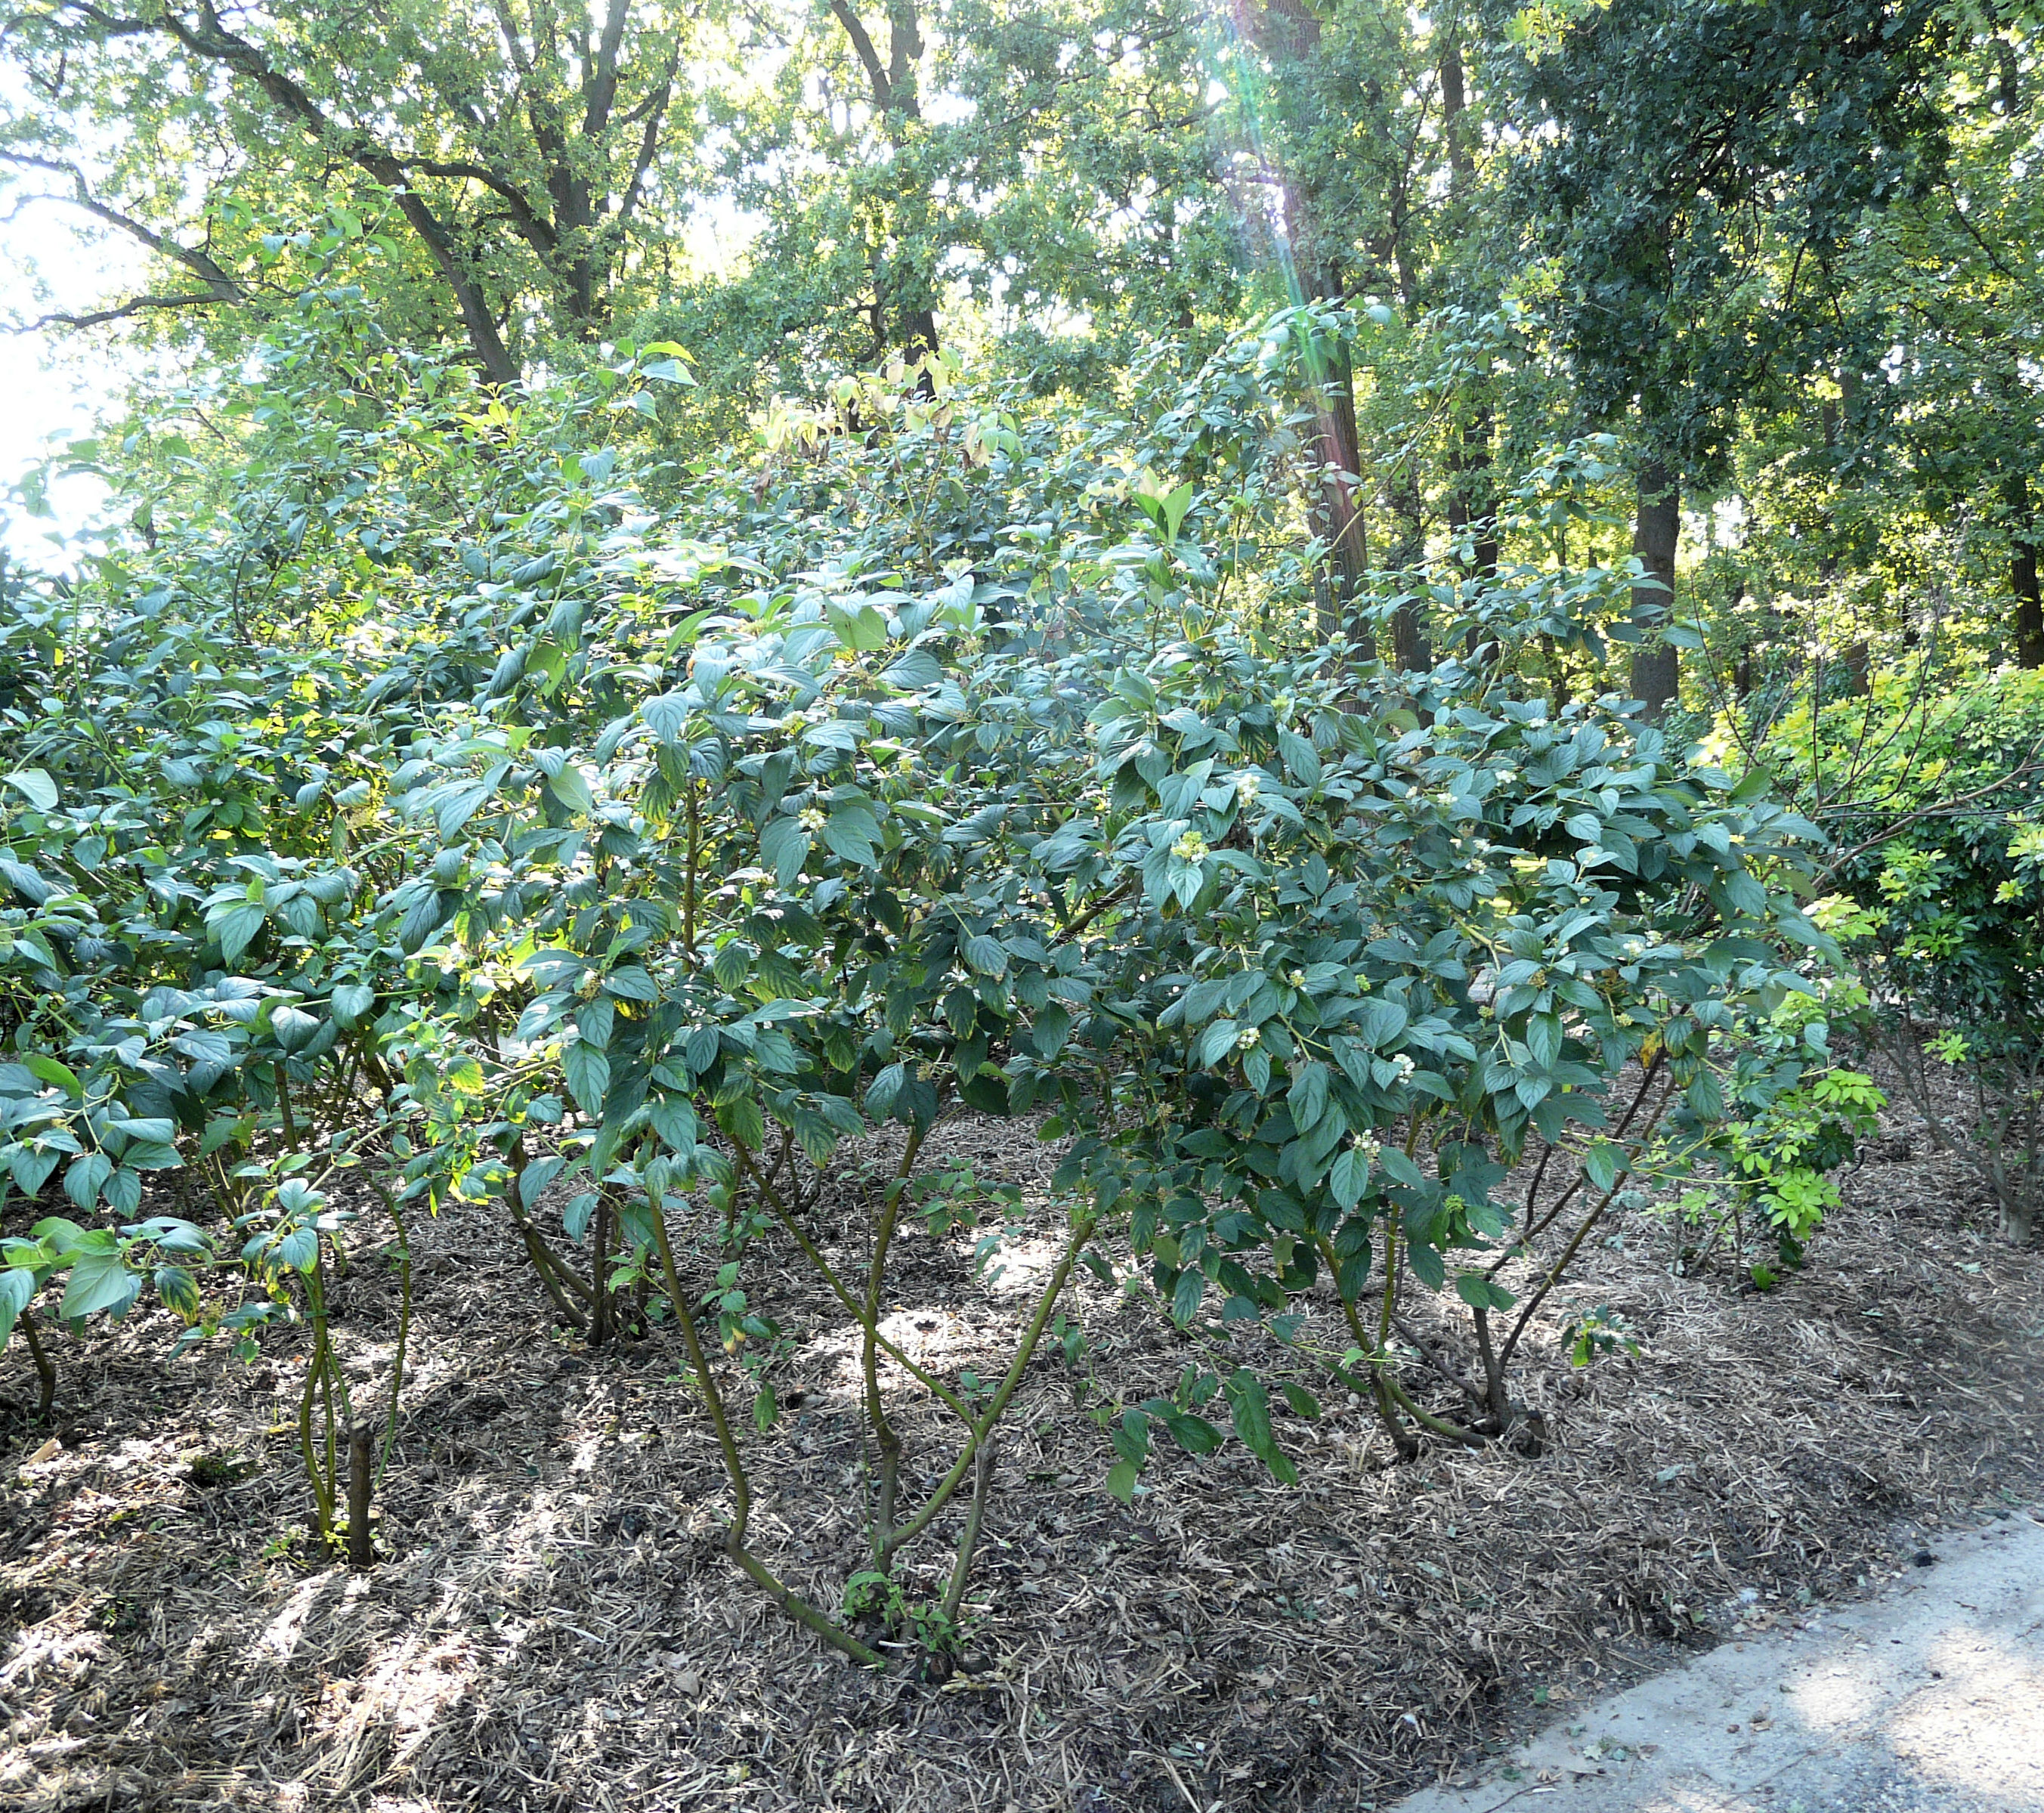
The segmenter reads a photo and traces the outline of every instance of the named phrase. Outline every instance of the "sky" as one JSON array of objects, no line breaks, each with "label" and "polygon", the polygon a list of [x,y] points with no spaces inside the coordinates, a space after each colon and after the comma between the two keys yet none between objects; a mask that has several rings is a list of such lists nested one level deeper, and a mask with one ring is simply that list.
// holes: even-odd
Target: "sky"
[{"label": "sky", "polygon": [[[92,434],[102,398],[117,401],[124,382],[117,342],[105,328],[75,335],[62,329],[0,337],[0,498],[50,447]],[[38,203],[17,208],[0,223],[0,318],[33,318],[52,309],[87,307],[140,282],[145,273],[141,249],[116,237],[88,236],[60,203]],[[104,488],[90,478],[71,478],[51,495],[56,521],[27,518],[0,504],[0,540],[13,556],[44,563],[51,528],[75,529],[91,517],[103,499]]]}]

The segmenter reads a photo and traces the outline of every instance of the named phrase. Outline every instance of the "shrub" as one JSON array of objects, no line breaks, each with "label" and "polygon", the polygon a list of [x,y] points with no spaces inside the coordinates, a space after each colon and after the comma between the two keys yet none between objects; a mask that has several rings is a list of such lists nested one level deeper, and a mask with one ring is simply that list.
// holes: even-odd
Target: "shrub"
[{"label": "shrub", "polygon": [[[1611,575],[1455,590],[1481,649],[1422,680],[1281,649],[1311,616],[1312,562],[1297,551],[1297,320],[1231,347],[1155,423],[1031,417],[941,366],[847,382],[826,409],[779,412],[756,460],[682,474],[659,466],[637,400],[674,376],[669,351],[620,349],[550,391],[495,398],[385,348],[346,298],[285,328],[254,386],[211,401],[240,436],[235,487],[214,487],[162,423],[129,442],[156,546],[104,559],[85,593],[19,588],[0,633],[67,651],[46,692],[7,711],[6,907],[8,1178],[36,1220],[7,1249],[0,1303],[29,1337],[67,1266],[60,1317],[121,1312],[151,1283],[201,1339],[303,1346],[299,1428],[319,1535],[368,1559],[366,1501],[340,1502],[339,1441],[367,1422],[328,1339],[326,1303],[352,1217],[372,1201],[392,1216],[408,1312],[409,1218],[455,1199],[494,1205],[562,1321],[594,1342],[674,1341],[727,1473],[730,1558],[792,1616],[863,1663],[874,1617],[939,1654],[955,1646],[1004,1415],[1043,1343],[1083,1344],[1064,1301],[1078,1268],[1141,1292],[1201,1341],[1265,1331],[1116,1423],[1112,1487],[1131,1492],[1157,1424],[1195,1452],[1220,1443],[1208,1405],[1281,1477],[1270,1392],[1306,1410],[1326,1379],[1367,1394],[1400,1449],[1513,1431],[1512,1366],[1583,1244],[1635,1190],[1714,1162],[1770,1200],[1800,1246],[1842,1147],[1818,989],[1831,948],[1790,897],[1813,832],[1749,782],[1686,762],[1616,701],[1550,709],[1516,694],[1523,645],[1577,636]],[[995,1208],[925,1158],[936,1124],[955,1111],[1051,1115],[1078,1134],[1061,1180],[1059,1248],[997,1374],[955,1376],[920,1363],[886,1330],[905,1222]],[[798,1596],[752,1546],[752,1443],[776,1421],[791,1335],[762,1310],[762,1282],[793,1269],[820,1285],[855,1359],[874,1473],[859,1502],[866,1549],[836,1607]],[[1399,1378],[1408,1280],[1462,1306],[1471,1348],[1427,1355],[1462,1387],[1466,1415],[1425,1410]],[[920,1496],[885,1381],[890,1366],[917,1381],[951,1420]],[[869,1215],[816,1189],[849,1139],[893,1154]],[[905,1561],[944,1538],[944,1584],[915,1603]],[[403,1341],[385,1384],[385,1454],[399,1423]],[[1341,1305],[1338,1334],[1304,1314],[1322,1277]],[[58,1168],[75,1221],[43,1214]],[[1521,1200],[1499,1191],[1530,1155]]]},{"label": "shrub", "polygon": [[[1105,1177],[1100,1193],[1176,1322],[1215,1334],[1258,1322],[1311,1366],[1369,1397],[1402,1450],[1413,1446],[1408,1421],[1458,1441],[1504,1433],[1518,1419],[1508,1375],[1535,1316],[1625,1191],[1685,1174],[1705,1158],[1751,1164],[1765,1148],[1777,1192],[1802,1188],[1841,1154],[1753,1132],[1828,1070],[1824,1023],[1813,1010],[1770,1047],[1751,1035],[1813,985],[1782,951],[1831,955],[1786,889],[1815,833],[1751,783],[1684,762],[1626,706],[1606,700],[1554,713],[1496,688],[1487,663],[1438,669],[1415,710],[1305,664],[1268,661],[1218,632],[1120,676],[1095,712],[1100,886],[1126,886],[1133,902],[1101,964],[1116,1019],[1111,1127],[1078,1139],[1067,1170]],[[1468,1400],[1463,1421],[1424,1411],[1398,1381],[1393,1335],[1418,1339],[1399,1312],[1408,1277],[1465,1312],[1470,1348],[1445,1366]],[[1224,1391],[1238,1431],[1281,1472],[1258,1379],[1189,1376],[1178,1401],[1142,1406],[1124,1450],[1125,1489],[1155,1420],[1197,1449],[1213,1438],[1189,1404]],[[1332,1281],[1345,1325],[1340,1346],[1300,1312],[1317,1278]],[[1527,1156],[1535,1170],[1518,1203],[1494,1193]],[[1070,1077],[1061,1085],[1077,1126],[1084,1094]],[[1500,1277],[1516,1261],[1528,1283],[1516,1297]]]},{"label": "shrub", "polygon": [[1824,914],[1858,955],[1870,990],[1867,1028],[1939,1144],[1948,1143],[1948,1105],[1938,1076],[1954,1072],[1971,1100],[1965,1146],[1998,1208],[2003,1234],[2019,1243],[2031,1239],[2044,1169],[2044,829],[2039,829],[2041,758],[2044,759],[2044,682],[2037,674],[2005,670],[1944,689],[1912,674],[1882,680],[1869,700],[1842,701],[1812,724],[1806,713],[1786,726],[1769,752],[1785,765],[1816,747],[1815,786],[1827,799],[1826,817],[1840,849],[1827,873],[1838,893]]}]

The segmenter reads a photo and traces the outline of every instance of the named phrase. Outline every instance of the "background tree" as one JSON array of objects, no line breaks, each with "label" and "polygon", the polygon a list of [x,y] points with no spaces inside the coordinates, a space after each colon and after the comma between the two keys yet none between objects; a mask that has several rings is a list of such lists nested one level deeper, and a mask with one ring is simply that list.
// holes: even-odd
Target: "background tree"
[{"label": "background tree", "polygon": [[209,1],[125,13],[60,0],[10,19],[6,36],[22,78],[22,101],[6,123],[0,159],[41,197],[136,237],[177,282],[110,305],[101,320],[151,313],[257,310],[280,299],[272,282],[279,226],[340,206],[344,220],[383,215],[386,197],[408,257],[388,275],[407,331],[427,339],[458,332],[486,377],[501,384],[519,376],[521,345],[597,339],[616,317],[619,286],[646,274],[646,251],[676,223],[671,198],[657,197],[690,23],[678,10],[611,0],[605,10],[498,0],[481,17],[413,3],[342,12],[282,6],[221,13]]}]

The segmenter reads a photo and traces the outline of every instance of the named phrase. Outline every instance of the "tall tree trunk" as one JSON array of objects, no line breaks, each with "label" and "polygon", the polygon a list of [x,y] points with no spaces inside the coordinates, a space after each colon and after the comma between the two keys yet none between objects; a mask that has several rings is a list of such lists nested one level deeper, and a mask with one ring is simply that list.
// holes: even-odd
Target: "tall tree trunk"
[{"label": "tall tree trunk", "polygon": [[1443,130],[1450,163],[1451,189],[1461,199],[1473,176],[1473,159],[1469,146],[1467,129],[1462,117],[1466,105],[1465,74],[1458,36],[1451,33],[1446,40],[1438,71],[1442,96]]},{"label": "tall tree trunk", "polygon": [[[1425,523],[1423,503],[1416,473],[1408,466],[1390,489],[1388,500],[1400,536],[1391,553],[1389,566],[1400,574],[1415,574],[1424,561],[1425,551]],[[1410,602],[1399,605],[1393,615],[1392,627],[1394,665],[1404,671],[1425,671],[1431,666],[1431,655],[1417,605]]]},{"label": "tall tree trunk", "polygon": [[[1355,620],[1356,602],[1362,597],[1367,565],[1366,528],[1357,475],[1361,462],[1351,359],[1347,346],[1337,339],[1316,337],[1312,353],[1316,450],[1321,472],[1316,529],[1329,545],[1325,583],[1320,591],[1319,632],[1324,644],[1345,636],[1358,641],[1359,659],[1374,659],[1376,641],[1367,624]],[[1324,268],[1314,277],[1313,292],[1320,299],[1337,299],[1343,290],[1339,271]]]},{"label": "tall tree trunk", "polygon": [[1679,695],[1680,675],[1678,651],[1673,644],[1658,640],[1657,632],[1671,622],[1674,597],[1675,564],[1680,527],[1678,485],[1675,474],[1663,460],[1655,455],[1642,460],[1637,478],[1638,501],[1633,551],[1639,558],[1647,578],[1658,585],[1640,584],[1633,591],[1634,618],[1654,640],[1640,647],[1631,659],[1631,689],[1645,703],[1649,722],[1659,723]]},{"label": "tall tree trunk", "polygon": [[[1494,500],[1491,494],[1493,413],[1487,402],[1477,401],[1462,424],[1458,445],[1450,454],[1449,524],[1458,540],[1468,532],[1472,544],[1469,572],[1482,579],[1495,574],[1499,554]],[[1450,160],[1450,195],[1458,202],[1467,201],[1474,173],[1466,111],[1465,71],[1458,36],[1451,32],[1446,37],[1438,68],[1443,113],[1443,133]]]},{"label": "tall tree trunk", "polygon": [[[928,234],[930,192],[918,182],[900,196],[893,233],[893,248],[882,255],[876,287],[877,328],[910,361],[939,351],[933,278],[908,249],[909,244]],[[849,0],[827,0],[867,76],[874,103],[888,140],[899,150],[909,145],[922,120],[917,85],[918,67],[924,52],[916,0],[888,0],[889,56],[883,64],[873,40]],[[918,390],[930,394],[934,386],[926,372],[918,382]]]},{"label": "tall tree trunk", "polygon": [[2022,668],[2032,670],[2044,666],[2044,596],[2040,596],[2036,520],[2026,474],[2018,471],[2004,478],[2004,498],[2010,512],[2010,584],[2015,603],[2013,628],[2016,661]]}]

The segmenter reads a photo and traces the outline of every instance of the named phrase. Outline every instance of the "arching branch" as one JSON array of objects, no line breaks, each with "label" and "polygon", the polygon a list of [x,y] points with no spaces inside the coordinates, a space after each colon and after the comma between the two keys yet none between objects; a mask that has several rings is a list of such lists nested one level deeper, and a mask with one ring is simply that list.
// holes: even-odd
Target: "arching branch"
[{"label": "arching branch", "polygon": [[225,299],[210,291],[140,294],[120,304],[79,313],[55,311],[8,329],[10,333],[25,334],[57,327],[83,329],[136,317],[147,313],[217,306]]},{"label": "arching branch", "polygon": [[457,303],[472,348],[488,378],[497,383],[515,382],[520,374],[501,338],[481,286],[459,255],[452,233],[422,197],[407,186],[405,162],[367,131],[335,122],[299,83],[271,63],[256,45],[226,29],[211,0],[200,0],[196,25],[166,7],[161,16],[164,29],[193,56],[224,66],[249,80],[281,111],[316,138],[332,145],[380,184],[394,192],[401,211],[426,249]]},{"label": "arching branch", "polygon": [[247,299],[242,285],[203,249],[183,245],[93,196],[84,174],[72,164],[29,153],[0,149],[0,163],[17,169],[31,169],[68,179],[73,187],[70,194],[45,190],[24,196],[23,202],[48,201],[79,209],[137,240],[152,252],[183,267],[206,286],[205,292],[195,296],[139,298],[117,309],[90,317],[53,316],[44,318],[45,325],[91,325],[99,320],[119,318],[141,307],[181,307],[206,303],[231,303]]}]

